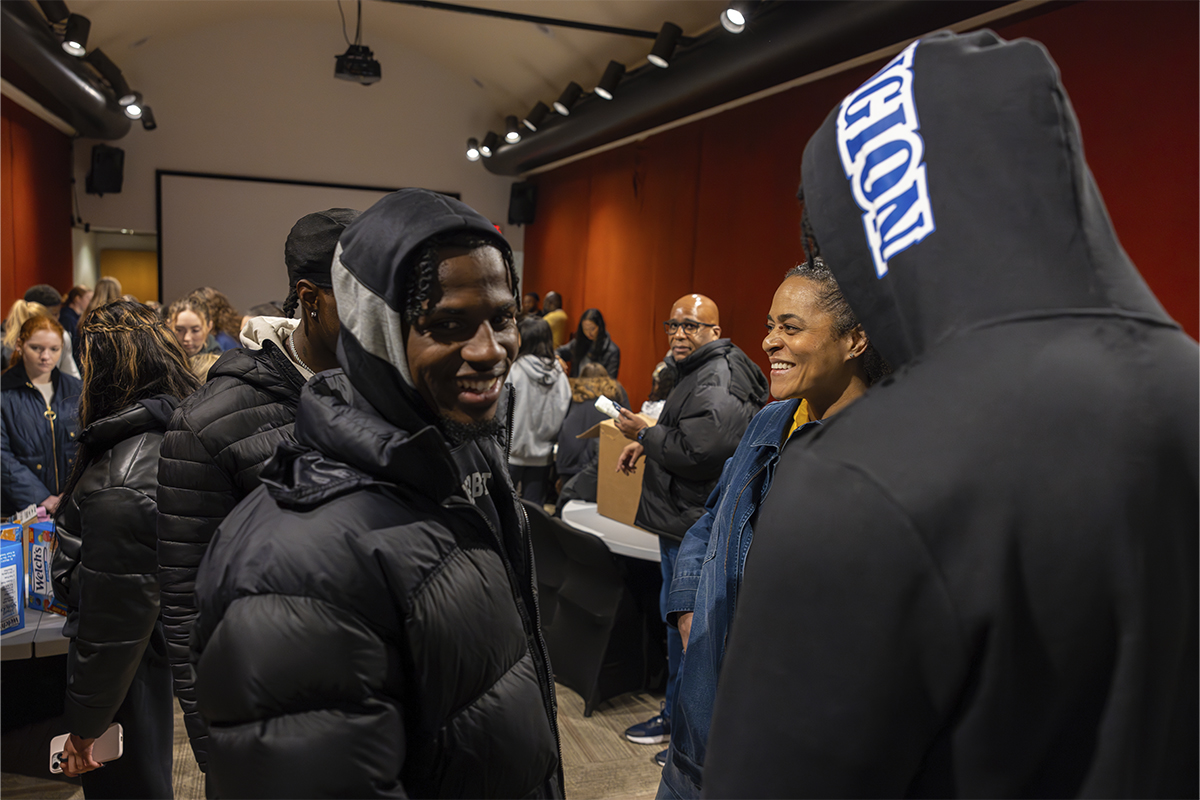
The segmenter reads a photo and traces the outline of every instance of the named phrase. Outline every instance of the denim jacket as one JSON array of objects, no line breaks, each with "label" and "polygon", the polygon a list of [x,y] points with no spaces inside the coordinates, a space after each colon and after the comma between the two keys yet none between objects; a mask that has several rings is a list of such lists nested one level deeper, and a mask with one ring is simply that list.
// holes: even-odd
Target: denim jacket
[{"label": "denim jacket", "polygon": [[[680,669],[679,686],[672,716],[671,749],[674,766],[699,787],[720,668],[752,536],[751,519],[769,491],[783,444],[783,438],[801,401],[795,399],[770,403],[752,419],[734,455],[726,461],[718,485],[707,500],[705,513],[687,532],[679,549],[666,612],[673,623],[681,613],[694,612],[687,649]],[[813,421],[800,430],[820,424]],[[664,771],[664,780],[675,771]],[[692,790],[680,792],[686,797]]]}]

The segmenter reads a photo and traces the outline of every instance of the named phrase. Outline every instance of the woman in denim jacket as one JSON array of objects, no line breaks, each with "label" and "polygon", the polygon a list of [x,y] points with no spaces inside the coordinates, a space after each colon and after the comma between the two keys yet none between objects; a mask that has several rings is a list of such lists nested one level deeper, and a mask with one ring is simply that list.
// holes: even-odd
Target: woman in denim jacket
[{"label": "woman in denim jacket", "polygon": [[701,796],[701,778],[718,677],[752,534],[756,511],[771,487],[774,469],[785,445],[857,400],[888,369],[869,342],[829,270],[818,257],[789,271],[773,297],[763,347],[770,360],[771,395],[779,399],[754,416],[734,455],[726,462],[718,485],[707,501],[705,514],[689,529],[680,548],[668,603],[668,620],[679,628],[685,648],[673,714],[671,744],[658,793],[658,798],[693,798]]}]

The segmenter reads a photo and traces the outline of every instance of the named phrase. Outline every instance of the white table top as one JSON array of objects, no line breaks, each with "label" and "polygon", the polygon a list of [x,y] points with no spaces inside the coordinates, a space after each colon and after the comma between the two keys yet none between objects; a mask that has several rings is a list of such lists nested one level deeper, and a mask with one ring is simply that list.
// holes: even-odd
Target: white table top
[{"label": "white table top", "polygon": [[611,552],[648,561],[661,562],[659,536],[601,515],[597,512],[597,504],[578,500],[571,500],[563,507],[562,518],[564,522],[576,529],[596,536],[602,539]]},{"label": "white table top", "polygon": [[65,654],[68,650],[69,639],[63,637],[61,632],[66,620],[63,616],[26,607],[24,611],[25,615],[25,628],[0,636],[0,661],[16,660],[34,657],[42,657]]}]

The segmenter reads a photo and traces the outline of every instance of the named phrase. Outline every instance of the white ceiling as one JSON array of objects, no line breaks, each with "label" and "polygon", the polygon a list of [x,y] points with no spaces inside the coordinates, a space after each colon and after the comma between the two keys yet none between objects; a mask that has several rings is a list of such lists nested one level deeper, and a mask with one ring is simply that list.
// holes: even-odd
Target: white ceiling
[{"label": "white ceiling", "polygon": [[[522,117],[539,99],[549,105],[572,79],[591,91],[610,59],[620,61],[631,71],[644,63],[653,40],[424,8],[377,0],[364,0],[362,44],[377,50],[384,41],[416,51],[480,87],[480,106],[499,117],[512,113]],[[300,20],[328,25],[341,36],[341,21],[336,0],[68,0],[69,9],[92,20],[89,47],[101,47],[119,66],[136,57],[136,49],[153,40],[182,36],[208,27],[240,21]],[[685,36],[696,36],[715,26],[726,0],[459,0],[457,4],[657,32],[665,20],[681,26]],[[357,8],[356,0],[341,0],[349,37],[353,39]],[[382,62],[384,81],[404,79],[389,73],[387,62]],[[332,63],[333,52],[313,54]]]}]

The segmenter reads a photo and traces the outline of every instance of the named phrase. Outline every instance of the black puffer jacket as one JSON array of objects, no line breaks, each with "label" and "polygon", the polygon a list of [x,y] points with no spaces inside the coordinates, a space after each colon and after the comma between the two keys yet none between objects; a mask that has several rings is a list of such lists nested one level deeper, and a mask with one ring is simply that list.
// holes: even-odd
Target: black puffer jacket
[{"label": "black puffer jacket", "polygon": [[162,595],[162,615],[174,681],[197,762],[206,770],[206,726],[195,709],[194,677],[190,661],[189,636],[196,614],[193,592],[196,573],[214,532],[233,507],[259,485],[259,472],[280,441],[291,438],[303,377],[274,343],[268,339],[260,350],[238,349],[227,352],[210,369],[207,383],[181,404],[164,439],[158,474],[159,489],[158,554]]},{"label": "black puffer jacket", "polygon": [[70,609],[63,634],[71,638],[64,728],[86,739],[102,734],[122,703],[158,623],[159,596],[155,547],[156,493],[159,448],[171,414],[177,403],[174,397],[162,396],[140,402],[88,426],[81,438],[92,458],[57,520],[58,544],[53,558],[52,575],[55,596]]},{"label": "black puffer jacket", "polygon": [[[223,797],[561,796],[552,674],[538,626],[528,525],[508,479],[505,454],[494,439],[480,442],[480,455],[490,466],[503,530],[498,534],[463,492],[458,468],[437,428],[415,424],[407,431],[384,420],[338,371],[315,377],[303,390],[296,426],[297,444],[283,444],[262,475],[264,484],[232,512],[215,536],[196,583],[200,615],[194,633],[198,706],[210,725],[209,772]],[[404,400],[398,396],[388,414],[404,415]]]},{"label": "black puffer jacket", "polygon": [[665,403],[657,424],[647,429],[641,441],[645,449],[645,472],[635,524],[678,542],[704,511],[705,502],[717,483],[726,460],[732,456],[748,424],[769,398],[769,387],[761,369],[728,339],[719,339],[699,347],[679,363],[668,357],[668,364],[677,370],[677,383]]}]

